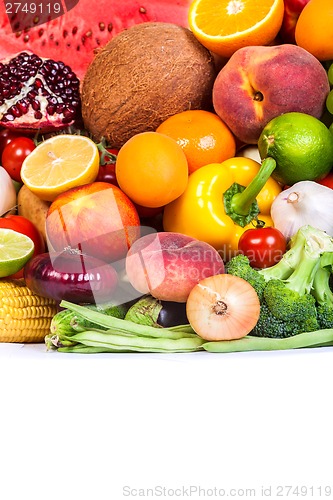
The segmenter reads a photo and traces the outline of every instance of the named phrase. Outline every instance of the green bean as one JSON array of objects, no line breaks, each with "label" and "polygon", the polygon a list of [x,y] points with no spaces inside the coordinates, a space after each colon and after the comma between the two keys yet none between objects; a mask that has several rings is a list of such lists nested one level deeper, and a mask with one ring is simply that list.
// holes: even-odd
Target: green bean
[{"label": "green bean", "polygon": [[119,349],[101,347],[85,346],[87,345],[75,344],[77,345],[66,347],[59,347],[58,350],[59,352],[70,353],[94,354],[99,353],[117,353],[121,352],[123,353],[132,352],[125,349],[120,351]]},{"label": "green bean", "polygon": [[193,338],[184,337],[179,339],[161,338],[146,337],[140,336],[116,334],[94,330],[86,330],[88,331],[78,333],[68,338],[76,342],[87,346],[111,348],[120,350],[125,348],[132,351],[149,352],[190,352],[199,350],[204,342],[204,340],[197,336]]},{"label": "green bean", "polygon": [[179,331],[183,333],[189,333],[195,335],[197,335],[190,324],[185,324],[183,325],[179,325],[168,327],[168,329],[174,332],[178,332]]},{"label": "green bean", "polygon": [[279,339],[260,337],[256,337],[248,335],[240,339],[227,341],[221,341],[207,342],[202,345],[203,349],[209,352],[216,353],[255,351],[266,351],[277,350],[296,349],[310,347],[323,347],[333,343],[333,329],[324,329],[311,332],[307,332],[295,335],[287,338]]},{"label": "green bean", "polygon": [[63,300],[60,304],[60,306],[75,312],[87,320],[91,321],[97,325],[107,328],[114,333],[130,333],[139,336],[144,337],[172,339],[176,340],[184,338],[196,339],[198,338],[197,334],[193,333],[193,330],[188,331],[188,325],[182,330],[174,330],[170,328],[159,328],[138,324],[127,320],[109,316],[99,312],[80,305],[69,302]]}]

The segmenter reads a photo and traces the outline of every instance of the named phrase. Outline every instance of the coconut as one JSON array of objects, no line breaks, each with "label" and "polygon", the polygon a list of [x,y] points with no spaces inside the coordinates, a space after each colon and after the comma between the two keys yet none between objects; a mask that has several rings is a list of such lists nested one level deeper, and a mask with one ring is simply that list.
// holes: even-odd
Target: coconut
[{"label": "coconut", "polygon": [[81,88],[82,114],[84,125],[95,141],[100,141],[103,137],[115,148],[119,148],[133,135],[146,131],[154,131],[167,118],[177,113],[190,109],[211,109],[212,87],[217,74],[213,56],[207,49],[200,44],[189,29],[171,23],[155,22],[147,22],[132,27],[120,33],[97,52],[84,77]]}]

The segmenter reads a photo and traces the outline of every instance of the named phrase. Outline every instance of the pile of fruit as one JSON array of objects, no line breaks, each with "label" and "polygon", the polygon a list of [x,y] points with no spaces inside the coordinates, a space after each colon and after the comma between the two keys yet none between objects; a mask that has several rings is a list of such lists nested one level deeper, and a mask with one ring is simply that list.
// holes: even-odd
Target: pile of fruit
[{"label": "pile of fruit", "polygon": [[63,352],[223,352],[333,346],[333,48],[333,7],[330,0],[260,0],[240,0],[148,1],[143,7],[131,0],[118,7],[100,4],[95,12],[81,11],[86,0],[82,0],[70,12],[38,26],[29,26],[29,12],[16,18],[3,15],[4,40],[0,65],[0,342],[45,342],[47,348]]}]

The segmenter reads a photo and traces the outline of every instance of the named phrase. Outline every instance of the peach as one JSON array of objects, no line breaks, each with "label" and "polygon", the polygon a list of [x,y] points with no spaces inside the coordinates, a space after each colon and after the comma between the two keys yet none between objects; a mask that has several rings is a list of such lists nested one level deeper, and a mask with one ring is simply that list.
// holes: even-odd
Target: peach
[{"label": "peach", "polygon": [[272,119],[280,114],[293,111],[306,113],[320,119],[325,107],[325,101],[330,89],[327,73],[321,63],[312,55],[302,48],[292,44],[272,46],[249,46],[240,49],[233,54],[218,74],[214,83],[212,97],[215,111],[228,126],[239,140],[248,144],[256,144],[264,126]]},{"label": "peach", "polygon": [[135,241],[129,250],[126,257],[126,271],[128,279],[133,287],[143,294],[149,294],[160,300],[178,302],[186,302],[188,296],[193,287],[202,279],[217,274],[224,273],[224,263],[217,250],[207,243],[179,233],[171,232],[158,232],[151,234],[147,234]]}]

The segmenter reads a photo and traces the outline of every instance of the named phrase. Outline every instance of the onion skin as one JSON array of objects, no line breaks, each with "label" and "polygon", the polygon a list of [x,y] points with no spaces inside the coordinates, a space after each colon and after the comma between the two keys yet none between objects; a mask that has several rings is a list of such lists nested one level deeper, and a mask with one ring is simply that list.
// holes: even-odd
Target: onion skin
[{"label": "onion skin", "polygon": [[106,263],[90,256],[65,252],[53,253],[46,252],[33,257],[26,265],[24,269],[24,278],[27,286],[34,292],[45,297],[51,298],[58,302],[65,300],[75,303],[101,303],[110,300],[113,296],[118,283],[118,276],[116,271],[111,264]]},{"label": "onion skin", "polygon": [[259,318],[260,312],[260,304],[258,296],[254,289],[248,282],[241,278],[227,274],[219,274],[201,280],[191,291],[187,300],[186,307],[186,311],[189,322],[195,332],[202,338],[209,341],[215,341],[239,339],[246,336],[255,326]]}]

